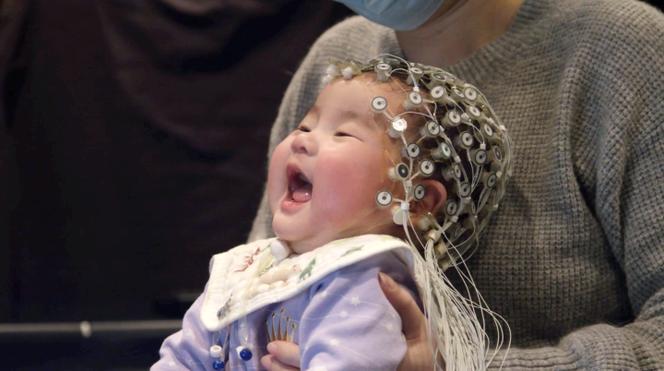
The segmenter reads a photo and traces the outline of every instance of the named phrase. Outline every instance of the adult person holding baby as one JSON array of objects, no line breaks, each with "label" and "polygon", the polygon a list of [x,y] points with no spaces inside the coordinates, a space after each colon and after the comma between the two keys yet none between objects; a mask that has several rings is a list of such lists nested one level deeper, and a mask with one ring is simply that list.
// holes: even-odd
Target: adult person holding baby
[{"label": "adult person holding baby", "polygon": [[[467,262],[478,288],[491,308],[505,317],[512,330],[512,345],[502,368],[637,369],[664,369],[664,188],[664,128],[664,18],[659,10],[637,1],[469,0],[397,1],[367,2],[343,0],[345,4],[368,19],[355,16],[331,28],[316,41],[289,85],[272,132],[271,149],[300,121],[323,86],[321,80],[330,59],[349,58],[363,60],[383,52],[404,56],[410,60],[442,67],[481,88],[510,132],[514,143],[514,173],[505,196],[504,208],[500,209],[475,255]],[[401,314],[409,348],[400,369],[411,370],[432,368],[422,313],[404,291],[386,281],[385,292]],[[270,344],[263,364],[272,370],[297,370],[299,351],[295,344],[278,342]],[[269,214],[264,201],[254,223],[251,240],[271,235]]]}]

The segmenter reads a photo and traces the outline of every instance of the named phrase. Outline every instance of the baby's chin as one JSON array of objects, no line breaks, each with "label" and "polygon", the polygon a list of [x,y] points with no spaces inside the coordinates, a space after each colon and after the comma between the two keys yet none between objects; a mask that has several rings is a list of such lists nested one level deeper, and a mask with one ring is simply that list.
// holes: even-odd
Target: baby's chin
[{"label": "baby's chin", "polygon": [[292,251],[297,254],[302,254],[314,250],[319,247],[331,241],[323,242],[314,241],[303,239],[305,240],[299,239],[290,239],[283,237],[276,233],[276,237],[281,241],[285,243],[290,249]]},{"label": "baby's chin", "polygon": [[277,238],[288,245],[289,248],[294,252],[298,254],[306,253],[324,245],[337,239],[344,238],[343,236],[328,236],[318,235],[310,237],[297,236],[293,233],[288,233],[289,231],[278,230],[280,229],[272,227]]}]

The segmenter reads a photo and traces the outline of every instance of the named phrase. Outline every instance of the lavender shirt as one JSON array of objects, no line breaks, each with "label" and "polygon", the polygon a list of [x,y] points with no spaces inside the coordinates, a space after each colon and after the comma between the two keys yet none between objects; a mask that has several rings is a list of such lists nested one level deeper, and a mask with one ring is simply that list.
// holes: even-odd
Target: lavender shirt
[{"label": "lavender shirt", "polygon": [[[182,329],[165,340],[160,350],[160,359],[151,370],[214,369],[210,349],[211,345],[219,343],[219,339],[224,340],[229,332],[229,358],[226,370],[251,370],[260,369],[260,358],[265,355],[269,332],[277,332],[281,318],[282,330],[288,326],[293,341],[300,346],[302,370],[394,370],[403,358],[406,350],[405,340],[402,335],[400,318],[384,296],[379,286],[377,275],[381,271],[389,274],[412,289],[415,285],[412,280],[407,248],[403,242],[392,237],[368,235],[344,240],[341,246],[328,246],[327,251],[343,251],[333,259],[328,255],[303,254],[296,257],[301,262],[318,262],[319,272],[315,269],[304,272],[312,264],[300,264],[305,269],[297,272],[301,288],[299,292],[283,300],[276,301],[256,308],[250,308],[250,313],[222,326],[217,330],[210,331],[211,324],[202,321],[206,299],[213,284],[214,270],[204,292],[195,302],[185,315]],[[393,245],[399,245],[397,250],[379,249],[371,253],[372,239],[393,240]],[[242,345],[248,346],[254,355],[247,361],[240,360],[235,348]],[[369,252],[349,263],[348,258],[358,247]],[[344,260],[342,266],[328,273],[336,265],[328,260]],[[276,290],[270,290],[262,296],[270,296]],[[270,267],[283,265],[289,258]],[[253,266],[260,264],[252,261]],[[225,282],[226,286],[233,283]]]}]

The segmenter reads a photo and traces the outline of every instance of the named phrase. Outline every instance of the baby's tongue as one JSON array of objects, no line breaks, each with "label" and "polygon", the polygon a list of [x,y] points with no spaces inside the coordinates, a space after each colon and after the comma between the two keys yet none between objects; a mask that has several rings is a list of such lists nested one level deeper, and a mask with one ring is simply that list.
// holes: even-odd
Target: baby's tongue
[{"label": "baby's tongue", "polygon": [[306,183],[299,186],[294,190],[293,189],[292,195],[293,199],[297,202],[306,202],[310,200],[311,198],[312,189],[312,185],[310,183]]}]

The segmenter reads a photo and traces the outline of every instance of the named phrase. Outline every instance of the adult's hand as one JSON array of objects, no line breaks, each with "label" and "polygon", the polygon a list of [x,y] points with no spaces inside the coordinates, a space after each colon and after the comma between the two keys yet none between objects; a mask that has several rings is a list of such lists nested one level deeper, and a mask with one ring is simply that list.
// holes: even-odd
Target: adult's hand
[{"label": "adult's hand", "polygon": [[261,365],[269,371],[296,371],[300,369],[300,357],[299,346],[293,343],[282,341],[273,341],[267,345],[268,354],[261,358]]},{"label": "adult's hand", "polygon": [[[379,273],[379,283],[386,297],[402,319],[402,328],[407,344],[407,350],[405,356],[399,366],[398,371],[428,371],[433,369],[432,360],[432,350],[427,336],[426,319],[413,298],[405,288],[399,285],[386,274]],[[299,370],[300,362],[299,347],[295,344],[283,341],[275,341],[268,344],[267,349],[269,354],[261,358],[261,365],[270,371],[292,371]]]},{"label": "adult's hand", "polygon": [[402,322],[402,331],[407,342],[407,350],[403,359],[398,368],[399,371],[429,371],[433,369],[432,359],[432,349],[427,334],[426,323],[426,319],[410,293],[405,288],[398,284],[389,276],[381,272],[379,276],[380,285],[386,297],[395,309],[401,318]]}]

